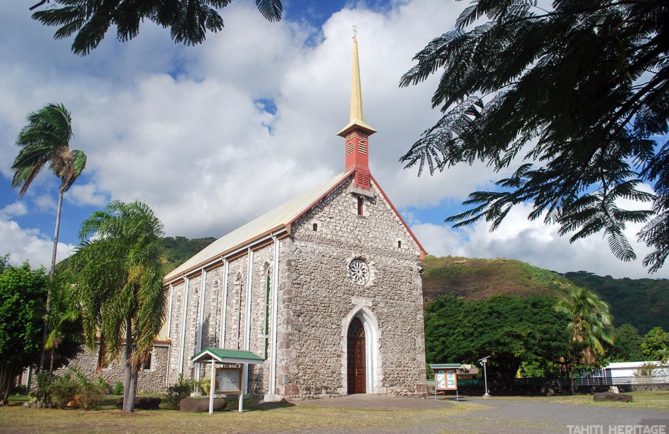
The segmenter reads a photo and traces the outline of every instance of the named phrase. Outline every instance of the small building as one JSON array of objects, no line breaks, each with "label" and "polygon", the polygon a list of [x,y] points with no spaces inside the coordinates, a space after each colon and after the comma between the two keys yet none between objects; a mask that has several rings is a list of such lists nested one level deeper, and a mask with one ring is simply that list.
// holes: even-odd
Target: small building
[{"label": "small building", "polygon": [[594,371],[592,373],[581,375],[578,381],[580,385],[632,385],[655,384],[669,384],[669,364],[658,361],[635,361],[633,362],[613,362],[602,368]]}]

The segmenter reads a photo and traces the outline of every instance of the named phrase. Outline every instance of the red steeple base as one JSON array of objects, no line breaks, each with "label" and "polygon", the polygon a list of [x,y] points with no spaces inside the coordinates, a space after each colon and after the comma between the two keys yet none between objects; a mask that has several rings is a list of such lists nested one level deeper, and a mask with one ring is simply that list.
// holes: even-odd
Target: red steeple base
[{"label": "red steeple base", "polygon": [[355,181],[355,186],[362,189],[369,189],[370,185],[369,155],[368,138],[369,134],[359,129],[355,129],[347,134],[345,138],[345,167],[346,171],[356,170]]}]

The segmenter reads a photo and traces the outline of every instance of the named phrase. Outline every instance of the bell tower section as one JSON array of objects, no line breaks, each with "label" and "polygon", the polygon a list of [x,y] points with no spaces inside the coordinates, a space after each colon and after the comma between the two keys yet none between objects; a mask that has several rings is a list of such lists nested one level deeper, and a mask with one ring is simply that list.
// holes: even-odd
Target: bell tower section
[{"label": "bell tower section", "polygon": [[360,189],[364,190],[368,190],[370,186],[369,153],[369,136],[375,133],[376,130],[364,122],[362,103],[360,73],[357,37],[354,32],[353,41],[351,95],[349,117],[349,123],[337,134],[345,139],[345,171],[355,171],[355,186]]}]

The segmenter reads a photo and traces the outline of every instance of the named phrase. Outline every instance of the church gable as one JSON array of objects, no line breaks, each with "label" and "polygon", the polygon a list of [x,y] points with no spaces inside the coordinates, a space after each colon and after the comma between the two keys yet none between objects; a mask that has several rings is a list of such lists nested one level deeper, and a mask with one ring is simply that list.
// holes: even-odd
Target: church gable
[{"label": "church gable", "polygon": [[384,251],[391,254],[407,255],[422,258],[426,252],[373,177],[369,190],[365,191],[356,188],[355,181],[352,177],[343,182],[295,221],[291,227],[291,234],[295,239],[318,240],[327,243],[344,244],[352,248],[356,246]]}]

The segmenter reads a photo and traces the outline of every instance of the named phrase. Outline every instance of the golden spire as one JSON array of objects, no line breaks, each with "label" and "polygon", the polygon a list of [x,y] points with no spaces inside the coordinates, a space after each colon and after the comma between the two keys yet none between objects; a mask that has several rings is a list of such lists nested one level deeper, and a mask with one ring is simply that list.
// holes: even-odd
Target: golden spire
[{"label": "golden spire", "polygon": [[365,123],[363,115],[361,85],[359,61],[358,49],[357,32],[356,26],[353,26],[353,39],[352,62],[352,72],[351,93],[349,119],[348,124],[337,135],[344,136],[354,129],[358,128],[363,130],[370,135],[376,132],[373,128]]},{"label": "golden spire", "polygon": [[352,79],[351,88],[350,111],[349,120],[350,122],[357,121],[363,121],[362,99],[361,92],[360,70],[359,63],[357,33],[356,27],[354,25],[353,32],[354,30],[353,40],[352,63]]}]

